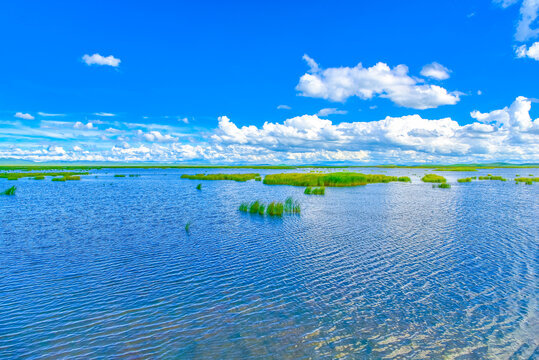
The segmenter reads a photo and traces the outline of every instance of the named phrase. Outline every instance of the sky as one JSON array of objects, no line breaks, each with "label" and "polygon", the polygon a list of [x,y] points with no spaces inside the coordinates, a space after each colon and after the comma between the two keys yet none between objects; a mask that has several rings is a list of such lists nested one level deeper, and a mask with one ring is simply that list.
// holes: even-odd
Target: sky
[{"label": "sky", "polygon": [[539,0],[355,1],[155,1],[148,2],[134,1],[13,1],[0,4],[0,159],[46,162],[71,161],[152,162],[212,164],[390,164],[509,162],[522,163],[539,162]]}]

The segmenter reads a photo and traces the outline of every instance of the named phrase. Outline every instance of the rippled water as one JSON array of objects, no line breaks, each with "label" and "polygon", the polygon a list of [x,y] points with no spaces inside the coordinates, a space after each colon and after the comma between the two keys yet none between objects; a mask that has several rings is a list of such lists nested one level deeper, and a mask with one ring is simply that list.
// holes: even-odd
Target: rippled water
[{"label": "rippled water", "polygon": [[[65,183],[24,179],[14,183],[0,178],[0,189],[17,184],[17,196],[0,198],[0,358],[159,358],[290,358],[392,358],[539,359],[538,224],[538,186],[515,185],[513,181],[481,181],[458,185],[455,179],[472,174],[443,172],[452,184],[452,189],[436,189],[419,181],[423,170],[386,170],[386,174],[411,175],[413,183],[374,184],[353,188],[327,188],[325,196],[303,196],[303,188],[264,185],[258,182],[205,181],[200,192],[195,189],[197,181],[179,179],[181,173],[197,173],[192,170],[100,170],[82,180]],[[242,200],[282,200],[290,194],[301,201],[302,214],[279,219],[247,215],[236,210]],[[527,175],[531,170],[488,170],[512,179],[516,173]],[[135,178],[113,178],[114,173],[141,174]],[[192,221],[190,233],[185,233],[186,222]],[[365,172],[383,173],[380,169]]]}]

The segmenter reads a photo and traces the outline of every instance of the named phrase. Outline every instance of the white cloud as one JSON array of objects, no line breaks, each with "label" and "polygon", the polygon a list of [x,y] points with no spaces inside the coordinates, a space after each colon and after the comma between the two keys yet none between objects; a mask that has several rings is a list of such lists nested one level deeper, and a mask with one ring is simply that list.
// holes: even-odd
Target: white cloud
[{"label": "white cloud", "polygon": [[279,105],[278,104],[277,109],[284,110],[290,110],[291,108],[290,106],[282,104],[283,105]]},{"label": "white cloud", "polygon": [[140,136],[145,140],[149,142],[155,142],[164,143],[173,142],[177,140],[178,139],[168,134],[163,135],[158,131],[150,131],[146,133],[145,134],[142,130],[138,130],[137,133]]},{"label": "white cloud", "polygon": [[116,114],[103,112],[97,112],[99,113],[94,113],[93,115],[105,117],[112,117],[116,116]]},{"label": "white cloud", "polygon": [[97,53],[96,53],[92,55],[85,54],[82,58],[84,62],[88,65],[103,65],[115,67],[118,67],[121,61],[120,59],[116,58],[112,55],[105,57]]},{"label": "white cloud", "polygon": [[37,114],[44,117],[58,117],[65,116],[65,114],[54,114],[50,113],[38,112]]},{"label": "white cloud", "polygon": [[78,121],[74,124],[73,128],[75,129],[82,130],[88,130],[95,129],[95,127],[93,125],[93,123],[89,122],[86,124],[81,123],[83,122]]},{"label": "white cloud", "polygon": [[182,117],[184,118],[179,118],[178,120],[179,122],[183,122],[184,124],[188,124],[189,122],[188,118],[186,117]]},{"label": "white cloud", "polygon": [[370,68],[364,68],[361,63],[354,67],[345,67],[321,69],[311,58],[306,55],[304,56],[310,67],[310,71],[302,76],[296,88],[302,96],[327,99],[331,101],[343,102],[354,95],[362,99],[370,99],[376,96],[388,98],[399,106],[421,109],[435,108],[442,105],[456,104],[460,99],[461,93],[455,91],[451,92],[437,85],[419,84],[417,80],[408,75],[408,67],[404,65],[399,65],[391,69],[387,64],[380,62]]},{"label": "white cloud", "polygon": [[506,107],[500,110],[495,110],[488,113],[482,113],[476,110],[475,110],[470,113],[471,117],[483,123],[494,123],[498,127],[502,129],[516,129],[520,131],[527,131],[533,128],[538,128],[539,124],[538,118],[533,122],[529,114],[531,107],[531,100],[519,95],[510,107]]},{"label": "white cloud", "polygon": [[[531,28],[536,22],[539,12],[539,0],[523,0],[520,9],[520,18],[517,27],[515,35],[515,39],[520,42],[524,42],[531,39],[536,38],[539,34],[539,27]],[[519,2],[521,0],[493,0],[494,3],[498,4],[504,8],[508,7]]]},{"label": "white cloud", "polygon": [[324,108],[319,111],[318,111],[317,115],[323,117],[334,114],[347,114],[347,111],[345,110],[340,110],[336,108]]},{"label": "white cloud", "polygon": [[422,69],[420,73],[423,76],[433,78],[439,80],[444,80],[449,78],[450,77],[449,72],[450,74],[450,70],[442,65],[436,62],[433,62],[433,63],[425,65]]},{"label": "white cloud", "polygon": [[35,117],[28,113],[16,112],[14,116],[18,118],[19,118],[27,120],[34,120],[35,118]]},{"label": "white cloud", "polygon": [[528,49],[525,44],[520,46],[515,49],[516,56],[519,58],[528,57],[539,61],[539,42],[534,42]]},{"label": "white cloud", "polygon": [[477,95],[482,95],[482,91],[480,90],[478,90],[477,93]]},{"label": "white cloud", "polygon": [[74,145],[73,150],[79,152],[84,150],[82,148],[78,146],[75,146]]}]

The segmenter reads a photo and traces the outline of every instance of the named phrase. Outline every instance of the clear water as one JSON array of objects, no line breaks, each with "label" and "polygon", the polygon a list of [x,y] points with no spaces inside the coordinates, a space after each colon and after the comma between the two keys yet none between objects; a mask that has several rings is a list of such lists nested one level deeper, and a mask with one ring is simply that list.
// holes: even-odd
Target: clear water
[{"label": "clear water", "polygon": [[[325,196],[303,196],[303,188],[264,185],[258,182],[205,181],[197,192],[197,181],[180,180],[180,174],[201,172],[190,170],[99,170],[81,180],[66,183],[25,179],[14,182],[0,179],[0,189],[16,184],[17,196],[0,198],[0,358],[142,358],[223,359],[382,358],[539,359],[538,226],[538,186],[515,185],[513,181],[481,181],[457,185],[456,178],[487,173],[443,173],[454,186],[450,189],[436,189],[419,181],[423,170],[368,170],[363,172],[411,175],[413,183],[374,184],[352,188],[327,188]],[[302,214],[278,219],[240,213],[237,208],[241,201],[282,200],[291,195],[302,202]],[[487,171],[510,178],[536,171],[505,169]],[[114,173],[141,174],[135,178],[113,178]],[[186,222],[192,221],[190,235],[185,232]]]}]

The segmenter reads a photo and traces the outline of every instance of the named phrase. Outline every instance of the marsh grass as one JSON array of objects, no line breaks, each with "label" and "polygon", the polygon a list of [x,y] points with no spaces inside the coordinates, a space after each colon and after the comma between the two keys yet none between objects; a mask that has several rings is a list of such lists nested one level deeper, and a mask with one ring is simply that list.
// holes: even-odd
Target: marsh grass
[{"label": "marsh grass", "polygon": [[72,175],[68,176],[64,176],[65,180],[70,181],[76,181],[81,179],[81,177],[79,176]]},{"label": "marsh grass", "polygon": [[304,191],[304,194],[309,195],[312,193],[312,187],[306,187]]},{"label": "marsh grass", "polygon": [[311,195],[324,195],[325,193],[325,188],[324,186],[316,188],[308,187],[305,189],[304,194]]},{"label": "marsh grass", "polygon": [[201,180],[231,180],[240,182],[244,182],[250,180],[255,179],[261,175],[254,173],[249,173],[247,174],[203,174],[189,175],[185,174],[181,176],[182,179]]},{"label": "marsh grass", "polygon": [[64,177],[56,177],[52,179],[52,181],[56,181],[65,182],[66,180],[66,178]]},{"label": "marsh grass", "polygon": [[42,175],[34,177],[34,180],[44,180],[45,178],[45,176]]},{"label": "marsh grass", "polygon": [[424,182],[433,183],[445,183],[447,180],[442,176],[434,174],[426,174],[420,179]]},{"label": "marsh grass", "polygon": [[255,181],[260,181],[263,179],[259,176],[257,176],[256,178],[255,176]]},{"label": "marsh grass", "polygon": [[260,215],[264,215],[265,210],[265,206],[264,204],[260,204],[258,210],[258,214]]},{"label": "marsh grass", "polygon": [[257,199],[256,201],[252,202],[249,207],[249,211],[251,214],[258,213],[260,205],[260,203]]},{"label": "marsh grass", "polygon": [[530,183],[529,185],[533,184],[533,182],[539,182],[539,177],[519,177],[521,178],[516,178],[515,181],[517,183],[522,182],[527,184]]},{"label": "marsh grass", "polygon": [[188,234],[190,232],[190,228],[192,223],[191,221],[188,221],[185,226],[185,230]]},{"label": "marsh grass", "polygon": [[298,201],[293,199],[292,197],[287,197],[285,201],[284,208],[284,212],[289,213],[299,214],[301,211],[300,205]]},{"label": "marsh grass", "polygon": [[140,174],[130,174],[129,177],[140,177]]},{"label": "marsh grass", "polygon": [[248,212],[249,208],[249,204],[246,202],[242,202],[239,207],[239,211],[244,212]]},{"label": "marsh grass", "polygon": [[[353,172],[344,172],[324,173],[292,173],[270,174],[264,177],[263,183],[269,185],[287,185],[313,187],[337,187],[360,186],[372,183],[386,183],[395,181],[399,181],[400,177],[374,174],[364,174]],[[402,181],[409,181],[409,177],[401,177]]]},{"label": "marsh grass", "polygon": [[114,177],[117,178],[124,178],[127,176],[123,174],[115,174]]},{"label": "marsh grass", "polygon": [[493,180],[506,181],[506,179],[501,176],[494,176],[490,174],[487,175],[489,176],[479,176],[478,179],[481,180]]},{"label": "marsh grass", "polygon": [[201,190],[201,185],[203,184],[198,184],[196,187],[197,190]]},{"label": "marsh grass", "polygon": [[462,178],[457,180],[457,182],[461,183],[465,183],[472,182],[472,178],[470,177],[466,177],[468,178]]},{"label": "marsh grass", "polygon": [[441,183],[436,187],[440,188],[447,189],[451,188],[451,185],[447,183]]},{"label": "marsh grass", "polygon": [[281,217],[283,214],[284,208],[283,203],[274,201],[270,203],[267,208],[267,214],[270,216],[276,216]]},{"label": "marsh grass", "polygon": [[17,190],[16,186],[11,186],[11,187],[4,191],[0,193],[0,195],[6,195],[10,196],[11,195],[15,195],[16,190]]},{"label": "marsh grass", "polygon": [[9,180],[16,180],[22,178],[33,178],[50,176],[55,177],[73,176],[88,175],[88,172],[8,172],[6,173],[0,173],[0,178],[6,178]]}]

